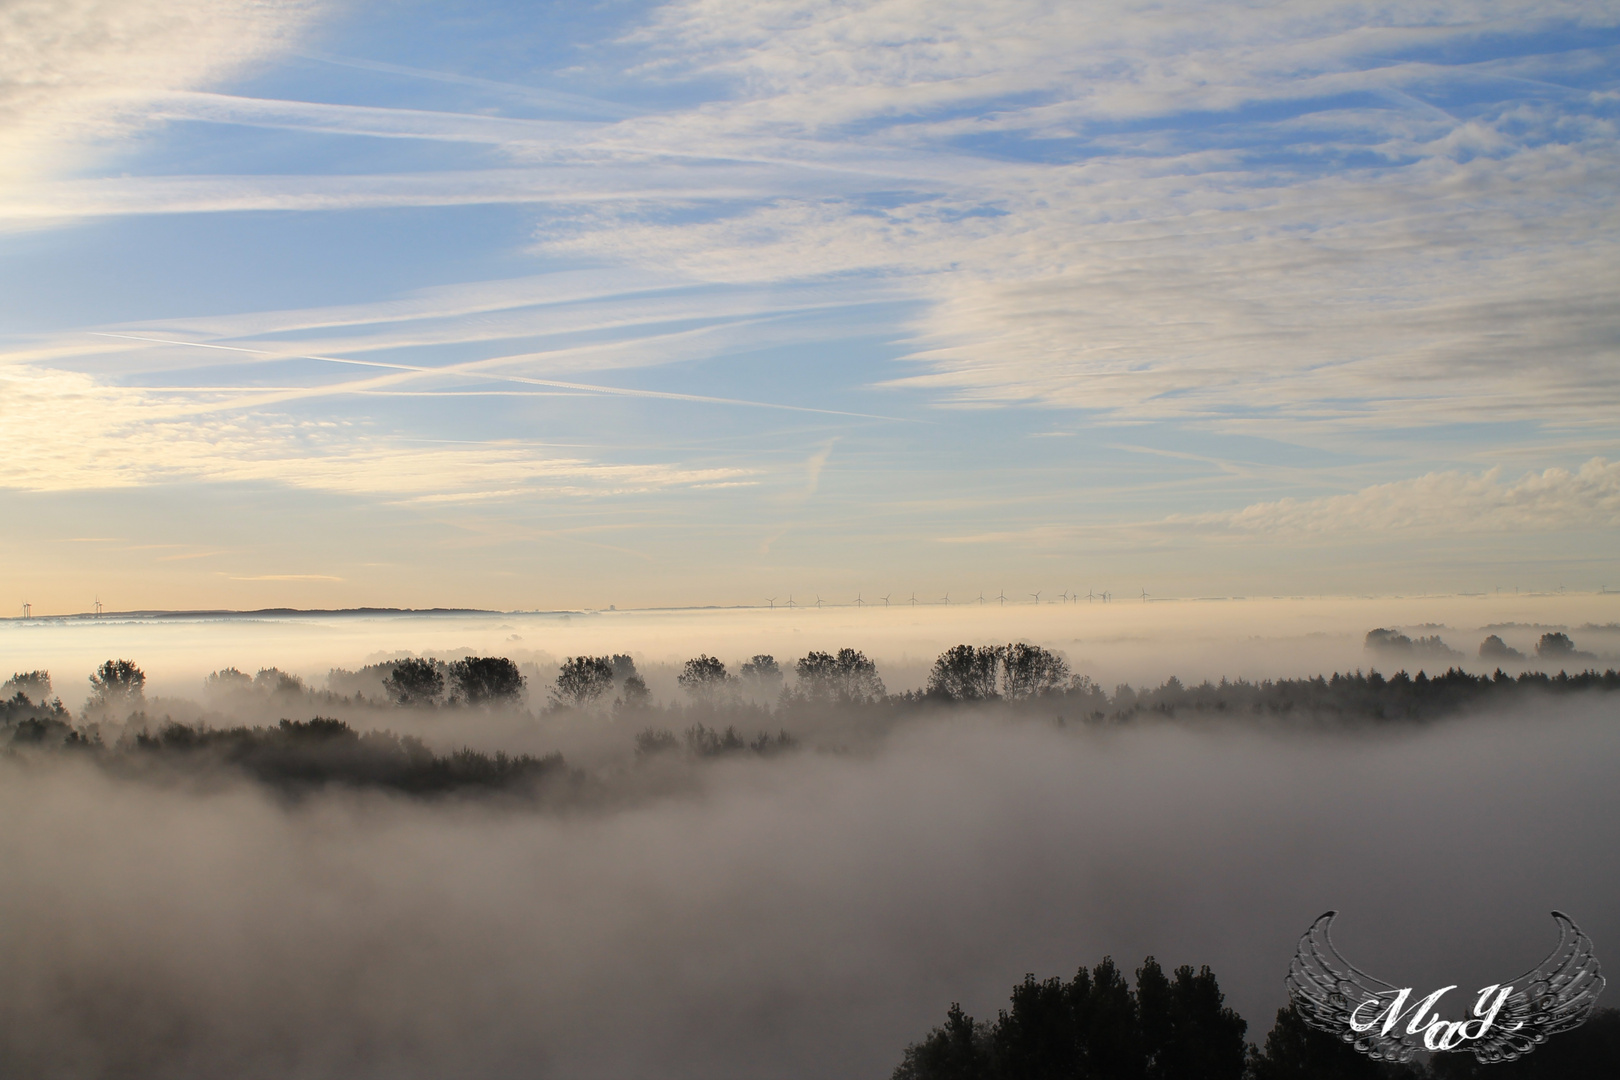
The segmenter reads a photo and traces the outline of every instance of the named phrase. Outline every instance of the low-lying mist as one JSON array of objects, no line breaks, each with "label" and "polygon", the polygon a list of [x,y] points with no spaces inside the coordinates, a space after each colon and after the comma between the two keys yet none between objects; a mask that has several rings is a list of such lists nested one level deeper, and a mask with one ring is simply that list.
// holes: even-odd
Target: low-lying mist
[{"label": "low-lying mist", "polygon": [[[384,786],[313,784],[294,797],[237,769],[121,771],[106,760],[138,753],[109,725],[101,748],[18,749],[0,761],[0,1074],[161,1077],[884,1077],[951,1000],[989,1017],[1025,972],[1066,975],[1100,957],[1211,965],[1257,1040],[1284,999],[1283,978],[1298,935],[1325,908],[1340,908],[1339,945],[1359,966],[1399,985],[1482,985],[1519,975],[1552,946],[1551,908],[1569,911],[1606,951],[1620,941],[1616,696],[1596,690],[1482,696],[1427,722],[1296,723],[1142,710],[1122,722],[991,704],[933,704],[858,741],[860,709],[803,710],[784,752],[699,753],[687,743],[636,756],[636,734],[664,728],[680,740],[698,713],[646,717],[465,709],[377,711],[395,727],[438,724],[441,753],[481,724],[485,738],[524,731],[624,797],[544,803],[520,799],[422,798]],[[773,732],[788,714],[759,713]]]}]

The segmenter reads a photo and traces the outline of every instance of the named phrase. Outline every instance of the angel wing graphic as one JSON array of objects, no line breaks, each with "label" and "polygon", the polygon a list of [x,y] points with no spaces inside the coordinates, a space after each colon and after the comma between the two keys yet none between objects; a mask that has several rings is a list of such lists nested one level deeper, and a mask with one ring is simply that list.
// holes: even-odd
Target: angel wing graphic
[{"label": "angel wing graphic", "polygon": [[[1502,985],[1512,988],[1486,1033],[1455,1048],[1472,1052],[1480,1063],[1516,1060],[1552,1036],[1585,1022],[1605,984],[1592,942],[1566,914],[1556,911],[1551,914],[1560,931],[1559,944],[1542,962],[1523,975]],[[1328,931],[1337,911],[1328,911],[1318,918],[1301,938],[1287,980],[1290,996],[1303,1019],[1312,1026],[1336,1037],[1377,1061],[1407,1062],[1424,1049],[1421,1034],[1407,1034],[1406,1024],[1395,1025],[1386,1036],[1378,1026],[1358,1033],[1350,1023],[1353,1011],[1370,1000],[1390,1001],[1400,990],[1357,969],[1337,953]]]}]

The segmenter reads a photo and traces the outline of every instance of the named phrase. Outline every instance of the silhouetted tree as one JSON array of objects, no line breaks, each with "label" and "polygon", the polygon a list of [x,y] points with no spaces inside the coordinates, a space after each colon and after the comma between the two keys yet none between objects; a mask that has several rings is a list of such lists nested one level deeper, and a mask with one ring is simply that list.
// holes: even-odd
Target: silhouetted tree
[{"label": "silhouetted tree", "polygon": [[262,669],[254,675],[253,684],[255,689],[270,695],[294,695],[304,693],[305,689],[302,679],[295,675],[284,672],[276,667]]},{"label": "silhouetted tree", "polygon": [[91,708],[109,709],[135,706],[144,700],[145,674],[132,660],[119,659],[105,661],[89,678],[92,689]]},{"label": "silhouetted tree", "polygon": [[887,692],[874,664],[862,652],[844,647],[836,655],[823,652],[812,652],[796,663],[795,670],[798,677],[800,694],[808,700],[844,704],[859,704],[881,699]]},{"label": "silhouetted tree", "polygon": [[566,658],[555,680],[551,693],[552,700],[558,704],[576,708],[585,708],[612,690],[614,679],[613,664],[609,657],[578,656]]},{"label": "silhouetted tree", "polygon": [[17,672],[0,687],[0,699],[9,699],[20,693],[30,701],[42,703],[51,695],[52,687],[49,671],[44,670],[36,670],[28,672]]},{"label": "silhouetted tree", "polygon": [[998,647],[961,644],[947,650],[937,658],[929,674],[927,694],[957,701],[979,701],[999,696],[1000,670],[1003,651]]},{"label": "silhouetted tree", "polygon": [[975,1021],[963,1012],[959,1003],[953,1003],[948,1011],[945,1024],[936,1028],[921,1042],[906,1048],[902,1062],[893,1073],[892,1080],[987,1080],[991,1075],[991,1062],[988,1026]]},{"label": "silhouetted tree", "polygon": [[1045,695],[1061,689],[1068,683],[1070,674],[1067,662],[1057,655],[1040,647],[1023,643],[1006,646],[1002,651],[1003,685],[1005,695],[1012,700],[1021,700]]},{"label": "silhouetted tree", "polygon": [[1543,660],[1563,660],[1571,658],[1576,654],[1574,643],[1568,635],[1561,632],[1550,632],[1542,635],[1535,647],[1536,655]]},{"label": "silhouetted tree", "polygon": [[1482,1065],[1468,1053],[1436,1054],[1429,1065],[1434,1080],[1579,1080],[1620,1077],[1620,1009],[1597,1009],[1582,1026],[1555,1036],[1516,1061]]},{"label": "silhouetted tree", "polygon": [[629,654],[613,654],[609,659],[612,671],[613,680],[618,683],[632,677],[637,677],[638,673],[634,659]]},{"label": "silhouetted tree", "polygon": [[1252,1080],[1407,1080],[1415,1080],[1423,1074],[1416,1068],[1376,1062],[1332,1036],[1307,1025],[1291,1004],[1278,1011],[1275,1024],[1266,1038],[1263,1050],[1250,1052],[1249,1073]]},{"label": "silhouetted tree", "polygon": [[769,699],[774,698],[780,693],[783,681],[783,673],[774,656],[767,654],[757,654],[741,665],[740,676],[755,695]]},{"label": "silhouetted tree", "polygon": [[1478,654],[1483,659],[1500,661],[1505,660],[1521,660],[1525,659],[1525,654],[1519,650],[1507,645],[1500,636],[1492,634],[1483,639],[1479,647]]},{"label": "silhouetted tree", "polygon": [[620,709],[633,710],[645,709],[651,705],[651,692],[639,675],[632,674],[623,680],[619,697],[614,704]]},{"label": "silhouetted tree", "polygon": [[252,689],[253,681],[252,677],[234,667],[227,668],[216,671],[205,677],[204,684],[206,689],[213,691],[235,691]]},{"label": "silhouetted tree", "polygon": [[468,657],[449,664],[449,678],[455,693],[461,701],[472,705],[517,702],[527,681],[514,662],[504,657]]},{"label": "silhouetted tree", "polygon": [[681,674],[677,676],[677,682],[696,702],[712,703],[723,692],[730,680],[725,664],[717,658],[704,654],[686,661]]},{"label": "silhouetted tree", "polygon": [[1206,968],[1180,967],[1169,979],[1150,956],[1138,971],[1135,991],[1109,957],[1091,969],[1081,968],[1070,982],[1054,977],[1039,981],[1031,974],[1012,990],[1010,1005],[989,1028],[977,1024],[954,1003],[944,1025],[907,1049],[893,1080],[1243,1080],[1247,1063],[1246,1023],[1225,1004],[1214,975]]},{"label": "silhouetted tree", "polygon": [[420,706],[434,704],[443,692],[445,684],[444,673],[437,662],[431,659],[406,658],[395,663],[391,674],[384,679],[384,687],[390,698],[401,706]]}]

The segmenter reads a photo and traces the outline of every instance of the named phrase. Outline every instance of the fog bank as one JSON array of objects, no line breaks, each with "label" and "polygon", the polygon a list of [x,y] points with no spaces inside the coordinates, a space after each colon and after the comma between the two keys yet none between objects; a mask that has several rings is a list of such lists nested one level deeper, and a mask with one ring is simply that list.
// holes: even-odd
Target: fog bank
[{"label": "fog bank", "polygon": [[1620,838],[1620,729],[1611,698],[1567,698],[1529,715],[1466,717],[1433,726],[1349,735],[1148,723],[1110,732],[963,716],[905,729],[869,754],[808,753],[713,763],[694,792],[608,812],[550,815],[519,809],[333,793],[286,804],[247,784],[200,789],[127,782],[63,759],[0,761],[0,866],[0,1073],[37,1076],[883,1077],[952,1000],[990,1016],[1023,973],[1066,974],[1109,953],[1131,968],[1150,952],[1167,965],[1209,963],[1259,1039],[1283,998],[1282,979],[1297,936],[1322,909],[1340,908],[1339,945],[1357,965],[1400,984],[1477,986],[1519,975],[1552,947],[1551,907],[1569,911],[1596,939],[1601,956],[1620,946],[1614,851]]}]

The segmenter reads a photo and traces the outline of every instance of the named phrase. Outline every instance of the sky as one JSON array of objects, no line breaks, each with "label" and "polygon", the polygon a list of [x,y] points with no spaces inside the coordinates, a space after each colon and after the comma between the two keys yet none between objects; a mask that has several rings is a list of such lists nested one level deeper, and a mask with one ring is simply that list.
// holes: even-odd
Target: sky
[{"label": "sky", "polygon": [[544,3],[0,0],[0,604],[37,614],[134,609],[390,606],[538,609],[763,604],[771,597],[968,599],[1066,590],[1166,596],[1589,591],[1620,588],[1620,10],[1601,2],[1058,3],[843,0]]}]

